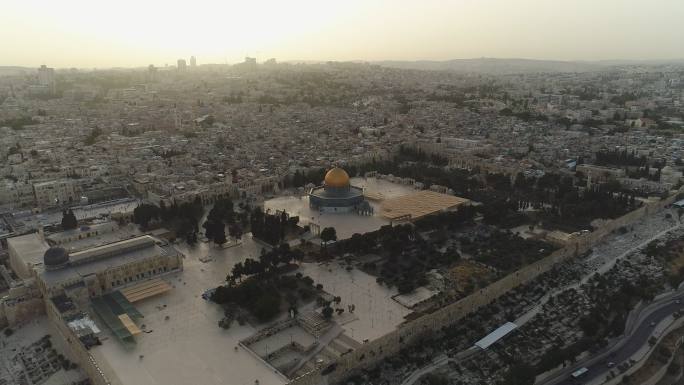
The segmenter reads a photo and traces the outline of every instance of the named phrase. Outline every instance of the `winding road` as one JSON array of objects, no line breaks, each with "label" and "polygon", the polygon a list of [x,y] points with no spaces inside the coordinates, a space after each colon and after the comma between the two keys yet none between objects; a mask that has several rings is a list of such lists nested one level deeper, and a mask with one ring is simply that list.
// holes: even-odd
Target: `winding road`
[{"label": "winding road", "polygon": [[[613,368],[608,368],[607,362],[613,362],[616,367],[630,359],[643,347],[647,345],[650,338],[654,333],[654,326],[669,318],[671,319],[674,312],[684,309],[684,291],[680,289],[674,293],[654,302],[644,309],[639,316],[637,325],[630,331],[611,344],[608,348],[601,352],[577,363],[565,369],[552,377],[538,383],[538,385],[575,385],[579,382],[587,383],[599,377],[606,377]],[[585,366],[589,371],[578,380],[573,379],[570,374],[576,370]]]}]

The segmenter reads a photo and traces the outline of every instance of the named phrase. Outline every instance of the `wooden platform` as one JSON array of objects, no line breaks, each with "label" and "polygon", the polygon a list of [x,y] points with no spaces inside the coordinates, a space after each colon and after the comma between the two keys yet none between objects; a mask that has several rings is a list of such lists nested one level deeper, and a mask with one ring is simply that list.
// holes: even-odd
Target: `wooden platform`
[{"label": "wooden platform", "polygon": [[461,205],[468,203],[468,199],[436,192],[429,190],[423,190],[407,195],[385,200],[381,206],[383,216],[390,220],[397,220],[401,219],[414,220],[436,212],[452,210]]},{"label": "wooden platform", "polygon": [[149,280],[136,285],[124,288],[120,290],[121,294],[131,303],[135,302],[160,294],[170,291],[172,287],[166,282],[159,278]]}]

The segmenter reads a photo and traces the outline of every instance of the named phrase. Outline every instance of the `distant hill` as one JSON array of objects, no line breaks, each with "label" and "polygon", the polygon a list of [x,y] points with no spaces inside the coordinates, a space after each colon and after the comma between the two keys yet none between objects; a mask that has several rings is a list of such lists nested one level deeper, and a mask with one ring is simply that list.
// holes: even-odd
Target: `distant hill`
[{"label": "distant hill", "polygon": [[395,68],[426,70],[433,70],[499,74],[522,73],[551,72],[587,72],[601,70],[607,67],[596,62],[583,62],[519,59],[475,58],[477,59],[458,59],[443,61],[378,61],[372,63],[383,66]]}]

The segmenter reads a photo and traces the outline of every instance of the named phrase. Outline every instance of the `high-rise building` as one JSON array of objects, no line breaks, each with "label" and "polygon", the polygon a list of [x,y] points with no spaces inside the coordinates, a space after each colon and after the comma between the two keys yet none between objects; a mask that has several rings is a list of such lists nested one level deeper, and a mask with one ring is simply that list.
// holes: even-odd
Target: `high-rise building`
[{"label": "high-rise building", "polygon": [[191,56],[190,61],[190,66],[192,67],[196,67],[196,60],[195,56]]},{"label": "high-rise building", "polygon": [[178,71],[185,71],[187,67],[185,59],[178,59],[177,63],[177,67]]},{"label": "high-rise building", "polygon": [[152,64],[151,63],[148,67],[148,81],[151,82],[155,82],[157,79],[157,68]]},{"label": "high-rise building", "polygon": [[56,92],[56,85],[54,68],[50,68],[45,65],[41,65],[41,66],[38,70],[38,82],[40,86],[47,86],[50,92],[52,93]]}]

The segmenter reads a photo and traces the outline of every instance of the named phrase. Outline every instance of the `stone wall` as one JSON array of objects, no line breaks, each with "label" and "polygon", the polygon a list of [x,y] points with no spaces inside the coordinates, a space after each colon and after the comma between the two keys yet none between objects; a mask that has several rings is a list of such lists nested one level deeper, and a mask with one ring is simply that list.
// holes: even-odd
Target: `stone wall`
[{"label": "stone wall", "polygon": [[0,299],[0,327],[4,322],[10,327],[15,327],[29,321],[35,317],[44,313],[44,307],[41,294],[36,285],[34,279],[28,279],[20,282],[15,281],[6,296]]},{"label": "stone wall", "polygon": [[50,320],[57,330],[60,338],[62,338],[63,345],[70,349],[66,353],[70,356],[71,360],[78,363],[88,376],[93,385],[122,385],[112,370],[101,367],[102,364],[98,364],[78,338],[68,327],[60,315],[59,312],[51,300],[47,299],[45,301],[46,312]]},{"label": "stone wall", "polygon": [[[466,297],[439,310],[405,324],[394,331],[363,345],[356,350],[337,359],[336,369],[327,376],[328,383],[337,383],[348,377],[357,370],[370,367],[383,359],[396,354],[403,348],[409,346],[417,341],[429,331],[438,330],[451,325],[496,299],[517,286],[530,282],[541,274],[547,272],[554,266],[589,250],[607,235],[619,228],[630,224],[673,203],[678,194],[673,194],[668,199],[648,202],[641,207],[619,218],[605,222],[603,226],[592,232],[570,240],[567,246],[536,262],[526,266],[511,274]],[[322,368],[308,373],[292,380],[289,385],[314,385],[323,383]],[[683,193],[683,188],[677,193]]]}]

